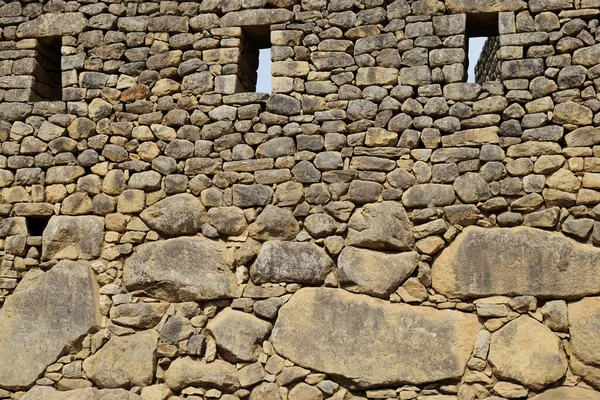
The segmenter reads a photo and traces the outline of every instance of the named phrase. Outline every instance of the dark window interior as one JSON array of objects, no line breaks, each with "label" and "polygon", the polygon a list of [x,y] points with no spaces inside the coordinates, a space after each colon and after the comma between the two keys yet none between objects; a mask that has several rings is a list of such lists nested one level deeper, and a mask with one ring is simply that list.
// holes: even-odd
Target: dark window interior
[{"label": "dark window interior", "polygon": [[48,38],[40,38],[38,49],[39,55],[38,62],[41,66],[41,70],[36,76],[38,82],[37,87],[37,93],[43,100],[58,101],[62,100],[62,83],[61,56],[62,37],[50,37]]},{"label": "dark window interior", "polygon": [[41,216],[37,216],[33,217],[29,216],[31,217],[26,217],[26,225],[30,236],[42,236],[44,231],[46,228],[50,219],[50,217]]}]

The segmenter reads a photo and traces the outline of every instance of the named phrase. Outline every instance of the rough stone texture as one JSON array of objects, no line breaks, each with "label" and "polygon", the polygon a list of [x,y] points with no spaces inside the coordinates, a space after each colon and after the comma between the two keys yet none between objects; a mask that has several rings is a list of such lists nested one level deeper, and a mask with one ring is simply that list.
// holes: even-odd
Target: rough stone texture
[{"label": "rough stone texture", "polygon": [[526,294],[549,298],[571,299],[599,293],[599,286],[595,279],[600,252],[591,246],[579,243],[562,235],[529,227],[484,229],[476,227],[468,227],[457,238],[435,261],[432,268],[432,282],[435,289],[445,295],[458,298],[468,298],[498,295],[521,295]]},{"label": "rough stone texture", "polygon": [[206,327],[213,335],[220,353],[227,361],[234,362],[249,362],[257,360],[262,347],[262,343],[270,333],[272,328],[271,324],[244,312],[227,309],[218,314]]},{"label": "rough stone texture", "polygon": [[571,335],[572,351],[572,368],[578,370],[578,374],[582,375],[584,379],[589,380],[596,388],[600,383],[600,356],[600,352],[597,347],[599,333],[597,327],[600,320],[600,298],[596,297],[585,298],[576,302],[570,303],[568,307],[569,331]]},{"label": "rough stone texture", "polygon": [[42,257],[45,260],[56,259],[93,259],[98,257],[101,253],[103,240],[104,220],[100,217],[84,216],[53,216],[48,223],[48,225],[43,233],[42,242]]},{"label": "rough stone texture", "polygon": [[[338,376],[362,388],[385,385],[416,384],[460,377],[464,373],[466,364],[471,354],[476,335],[480,326],[475,316],[451,311],[438,311],[428,308],[389,304],[363,295],[350,294],[340,289],[306,288],[297,292],[281,309],[272,334],[273,345],[278,353],[302,366]],[[313,346],[319,349],[318,353],[305,351]],[[423,357],[423,352],[427,352],[430,357]],[[337,337],[336,341],[331,341],[330,337]],[[433,361],[433,354],[439,355]],[[372,354],[380,354],[374,359]]]},{"label": "rough stone texture", "polygon": [[192,235],[198,232],[200,229],[205,217],[205,210],[201,202],[193,196],[186,194],[179,194],[160,201],[146,209],[140,214],[140,218],[151,228],[166,236]]},{"label": "rough stone texture", "polygon": [[98,287],[90,267],[83,262],[61,261],[46,273],[31,271],[24,279],[5,303],[0,313],[0,357],[3,361],[0,365],[0,387],[15,390],[26,389],[33,385],[49,364],[54,362],[68,348],[76,345],[82,337],[98,328],[100,324],[100,312],[98,304]]},{"label": "rough stone texture", "polygon": [[345,247],[339,256],[338,261],[340,280],[342,287],[352,292],[368,294],[373,296],[386,298],[412,274],[420,258],[417,252],[394,254],[388,254],[370,250],[351,247]]},{"label": "rough stone texture", "polygon": [[183,358],[179,358],[172,362],[165,374],[165,382],[167,386],[173,390],[179,391],[184,388],[191,385],[201,385],[208,388],[215,388],[230,393],[236,391],[240,386],[237,376],[235,366],[220,360],[216,360],[208,364],[205,360],[195,360],[189,357]]},{"label": "rough stone texture", "polygon": [[104,389],[100,390],[93,388],[89,388],[63,391],[59,391],[51,387],[37,386],[27,392],[21,399],[26,400],[79,400],[83,399],[90,400],[141,400],[142,398],[134,393],[121,389]]},{"label": "rough stone texture", "polygon": [[250,269],[251,280],[256,284],[268,282],[294,282],[306,284],[322,284],[333,267],[333,262],[323,250],[313,243],[304,243],[273,241],[269,241],[264,243],[255,262]]},{"label": "rough stone texture", "polygon": [[154,376],[156,359],[156,348],[159,336],[158,332],[153,329],[121,337],[113,337],[96,353],[83,362],[83,369],[90,380],[100,388],[130,388],[134,386],[147,386],[151,384]]},{"label": "rough stone texture", "polygon": [[124,265],[123,280],[125,286],[131,290],[141,290],[163,300],[176,302],[206,300],[235,297],[237,286],[234,274],[225,262],[223,255],[224,250],[220,244],[198,238],[176,238],[163,241],[145,244],[138,246],[134,254],[128,258]]},{"label": "rough stone texture", "polygon": [[529,316],[523,316],[510,322],[492,335],[490,351],[488,358],[494,374],[501,379],[505,379],[517,382],[538,391],[562,378],[565,374],[567,366],[567,359],[559,338],[546,327]]},{"label": "rough stone texture", "polygon": [[349,222],[349,231],[346,243],[350,246],[364,247],[373,249],[410,250],[414,242],[412,235],[412,225],[408,218],[404,208],[400,204],[393,202],[384,202],[375,206],[370,204],[358,210],[353,214]]},{"label": "rough stone texture", "polygon": [[596,400],[600,399],[600,393],[595,391],[579,387],[558,387],[560,388],[550,389],[531,398],[534,400]]}]

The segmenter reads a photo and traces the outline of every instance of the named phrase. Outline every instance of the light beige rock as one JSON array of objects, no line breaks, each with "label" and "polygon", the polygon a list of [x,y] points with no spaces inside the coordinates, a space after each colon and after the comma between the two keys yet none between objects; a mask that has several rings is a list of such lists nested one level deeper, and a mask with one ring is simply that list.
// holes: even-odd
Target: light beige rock
[{"label": "light beige rock", "polygon": [[42,260],[61,259],[91,259],[99,257],[102,250],[102,245],[104,237],[104,219],[101,217],[89,216],[52,216],[42,236]]},{"label": "light beige rock", "polygon": [[510,322],[493,334],[488,359],[494,373],[498,378],[516,382],[538,391],[562,378],[565,374],[567,367],[567,358],[559,338],[546,327],[529,316],[522,316]]},{"label": "light beige rock", "polygon": [[156,330],[148,330],[125,336],[114,336],[97,352],[83,362],[83,369],[88,377],[98,388],[130,388],[134,386],[149,386],[152,382],[156,366],[156,351],[159,335]]},{"label": "light beige rock", "polygon": [[493,228],[467,227],[438,257],[432,267],[432,284],[434,289],[440,293],[453,298],[473,298],[500,295],[516,296],[525,294],[549,298],[571,299],[600,293],[600,275],[597,271],[600,267],[600,250],[590,245],[582,244],[560,234],[529,227],[503,228]]},{"label": "light beige rock", "polygon": [[207,300],[236,297],[237,287],[235,275],[224,261],[224,245],[199,238],[184,237],[149,243],[138,246],[133,254],[125,262],[123,270],[123,281],[128,290],[143,290],[157,298],[173,302]]},{"label": "light beige rock", "polygon": [[471,354],[480,325],[475,315],[451,311],[441,311],[426,307],[417,307],[400,304],[393,304],[364,295],[351,294],[341,289],[319,288],[302,288],[281,309],[271,337],[276,352],[298,365],[318,371],[346,378],[358,387],[395,386],[402,383],[419,384],[461,377]]},{"label": "light beige rock", "polygon": [[550,389],[531,398],[531,400],[600,400],[600,393],[595,391],[579,387],[557,387],[559,388]]},{"label": "light beige rock", "polygon": [[179,358],[172,362],[165,374],[165,382],[168,387],[175,391],[179,391],[186,387],[193,385],[209,388],[215,388],[230,393],[237,391],[240,387],[235,366],[224,361],[218,360],[208,363],[204,360],[196,360],[188,357]]},{"label": "light beige rock", "polygon": [[89,388],[63,391],[59,391],[51,387],[45,386],[36,386],[27,392],[20,400],[107,400],[142,400],[142,397],[136,394],[123,389],[104,389],[100,390],[95,388]]},{"label": "light beige rock", "polygon": [[414,239],[412,233],[412,224],[409,219],[403,206],[397,202],[386,201],[376,204],[369,204],[355,211],[349,221],[348,225],[349,229],[346,245],[381,250],[387,249],[392,250],[412,250],[414,243]]},{"label": "light beige rock", "polygon": [[580,361],[586,364],[593,365],[600,365],[600,349],[598,345],[600,342],[600,332],[597,327],[600,323],[600,297],[589,297],[568,304],[568,311],[569,331],[571,335],[571,342],[573,355]]},{"label": "light beige rock", "polygon": [[21,38],[34,37],[50,37],[72,35],[80,34],[86,26],[88,21],[82,13],[46,13],[41,15],[33,20],[24,23],[18,26],[17,31],[17,36]]},{"label": "light beige rock", "polygon": [[91,268],[85,263],[64,260],[45,273],[34,270],[26,274],[13,293],[6,300],[0,314],[0,387],[12,390],[21,390],[29,388],[51,363],[55,362],[66,349],[76,345],[80,339],[100,326],[100,312],[98,302],[98,287]]},{"label": "light beige rock", "polygon": [[206,329],[210,331],[215,339],[219,353],[228,361],[233,362],[251,362],[257,360],[262,348],[262,343],[270,333],[272,328],[271,324],[252,315],[241,311],[237,311],[227,307],[208,323]]},{"label": "light beige rock", "polygon": [[345,289],[355,293],[362,293],[385,298],[400,286],[413,272],[420,258],[418,252],[410,252],[394,254],[352,247],[344,247],[338,258],[339,278],[341,284]]}]

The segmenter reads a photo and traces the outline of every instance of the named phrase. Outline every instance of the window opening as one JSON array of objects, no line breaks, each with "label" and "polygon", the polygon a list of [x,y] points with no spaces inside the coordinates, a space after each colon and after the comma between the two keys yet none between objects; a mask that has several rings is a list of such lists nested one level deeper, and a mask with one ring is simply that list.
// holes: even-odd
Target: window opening
[{"label": "window opening", "polygon": [[42,100],[58,101],[62,101],[62,81],[61,58],[62,37],[50,37],[48,38],[42,38],[38,39],[38,46],[37,50],[39,55],[37,61],[39,66],[34,73],[37,81],[36,93]]},{"label": "window opening", "polygon": [[241,65],[238,77],[244,92],[254,92],[271,93],[272,80],[271,67],[271,56],[270,25],[252,27],[245,30],[242,39],[242,46]]},{"label": "window opening", "polygon": [[26,218],[26,224],[28,232],[30,236],[42,236],[44,231],[46,228],[50,219],[50,216],[31,216]]},{"label": "window opening", "polygon": [[481,83],[488,81],[498,80],[499,76],[499,63],[497,53],[499,46],[498,19],[498,13],[491,13],[487,14],[467,14],[467,47],[468,63],[467,67],[468,75],[467,81]]}]

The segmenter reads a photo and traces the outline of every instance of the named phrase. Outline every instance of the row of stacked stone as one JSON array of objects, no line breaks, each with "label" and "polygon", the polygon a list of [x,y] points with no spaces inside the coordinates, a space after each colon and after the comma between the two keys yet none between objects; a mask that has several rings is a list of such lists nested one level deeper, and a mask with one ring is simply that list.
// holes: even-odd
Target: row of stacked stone
[{"label": "row of stacked stone", "polygon": [[[87,3],[51,1],[44,4],[12,2],[0,7],[2,21],[0,131],[1,243],[0,288],[5,302],[0,317],[0,360],[10,360],[0,370],[0,397],[19,397],[35,383],[25,398],[64,398],[50,386],[82,398],[113,396],[150,399],[206,398],[347,399],[352,397],[422,399],[524,398],[556,385],[583,388],[553,389],[575,398],[593,393],[581,378],[598,388],[594,333],[585,327],[588,310],[598,316],[596,298],[575,301],[597,293],[596,249],[538,229],[496,230],[521,225],[559,231],[583,241],[600,242],[600,219],[596,148],[598,142],[598,31],[597,5],[566,2],[505,2],[499,20],[503,81],[465,84],[467,14],[485,5],[430,1],[212,1],[200,2]],[[523,257],[530,268],[551,266],[528,277],[512,272],[526,288],[505,281],[490,290],[459,292],[440,271],[469,235],[495,249],[493,256]],[[247,87],[249,27],[269,26],[273,63],[273,94],[237,93]],[[391,329],[378,313],[424,322],[438,338],[426,346],[396,348]],[[46,38],[61,35],[63,101],[43,101],[47,58],[41,50]],[[474,256],[489,253],[473,244],[461,261],[471,277],[501,262]],[[523,243],[536,243],[548,259],[529,259]],[[46,319],[49,315],[74,329],[66,336]],[[581,265],[570,281],[553,271]],[[390,352],[396,356],[389,362],[374,361],[369,355]],[[6,317],[33,314],[39,326],[24,325],[24,319]],[[33,227],[53,216],[42,235]],[[41,342],[46,350],[31,356],[30,347]],[[522,371],[518,368],[536,357],[534,366]],[[38,337],[38,326],[48,327],[46,337]],[[82,311],[74,315],[59,303]]]}]

